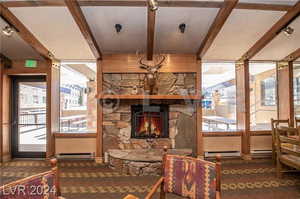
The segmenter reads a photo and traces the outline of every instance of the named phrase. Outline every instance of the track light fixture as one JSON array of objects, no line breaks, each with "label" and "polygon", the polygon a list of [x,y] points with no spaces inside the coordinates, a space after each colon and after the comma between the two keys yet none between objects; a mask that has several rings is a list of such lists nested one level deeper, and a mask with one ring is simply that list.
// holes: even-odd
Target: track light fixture
[{"label": "track light fixture", "polygon": [[186,24],[184,23],[183,23],[179,25],[179,29],[182,34],[184,33],[186,28]]},{"label": "track light fixture", "polygon": [[151,11],[156,11],[158,8],[158,1],[156,0],[148,0],[149,7]]},{"label": "track light fixture", "polygon": [[286,36],[291,36],[293,34],[294,30],[292,27],[289,26],[285,28],[284,27],[283,31]]},{"label": "track light fixture", "polygon": [[122,25],[120,24],[115,24],[115,28],[117,33],[120,33],[122,28]]},{"label": "track light fixture", "polygon": [[5,26],[2,30],[3,34],[9,37],[13,35],[12,34],[16,31],[10,26],[9,25]]}]

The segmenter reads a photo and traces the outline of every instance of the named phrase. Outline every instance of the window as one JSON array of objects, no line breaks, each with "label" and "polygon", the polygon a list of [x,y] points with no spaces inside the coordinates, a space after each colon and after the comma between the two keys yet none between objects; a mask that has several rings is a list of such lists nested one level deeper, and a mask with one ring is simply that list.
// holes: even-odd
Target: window
[{"label": "window", "polygon": [[293,68],[293,75],[294,75],[293,79],[294,95],[294,109],[295,115],[296,117],[300,117],[300,63],[294,63]]},{"label": "window", "polygon": [[250,77],[250,130],[271,130],[270,122],[271,118],[277,119],[277,105],[276,82],[276,64],[271,62],[272,63],[250,63],[249,67]]},{"label": "window", "polygon": [[276,80],[275,77],[270,77],[261,81],[261,106],[276,106],[276,87],[275,89],[276,82],[275,84]]},{"label": "window", "polygon": [[61,69],[60,88],[60,104],[60,126],[61,132],[68,133],[92,133],[96,132],[97,118],[97,112],[96,105],[97,101],[95,97],[96,93],[96,63],[62,63]]},{"label": "window", "polygon": [[203,118],[202,125],[203,131],[232,131],[236,130],[236,91],[235,68],[235,63],[203,63],[202,68],[202,104]]}]

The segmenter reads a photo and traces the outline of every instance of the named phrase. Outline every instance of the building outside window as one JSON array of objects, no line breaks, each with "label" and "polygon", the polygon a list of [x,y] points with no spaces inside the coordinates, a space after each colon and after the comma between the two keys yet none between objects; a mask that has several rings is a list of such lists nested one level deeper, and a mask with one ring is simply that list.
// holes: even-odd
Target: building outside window
[{"label": "building outside window", "polygon": [[235,68],[235,63],[202,63],[202,104],[203,120],[202,125],[203,131],[232,131],[236,130],[236,91]]},{"label": "building outside window", "polygon": [[261,105],[264,106],[276,106],[276,87],[275,89],[276,82],[276,78],[274,77],[270,77],[261,81]]},{"label": "building outside window", "polygon": [[277,105],[276,82],[276,63],[271,62],[269,63],[264,63],[254,62],[249,64],[250,80],[250,130],[271,130],[270,122],[271,118],[276,119],[277,117]]},{"label": "building outside window", "polygon": [[296,117],[300,117],[300,63],[294,63],[293,68],[293,84],[294,94],[293,92],[294,98],[294,109],[295,115]]},{"label": "building outside window", "polygon": [[97,102],[95,97],[96,93],[96,63],[63,63],[61,67],[60,90],[60,128],[61,132],[68,133],[96,133],[97,117],[97,113],[96,104]]}]

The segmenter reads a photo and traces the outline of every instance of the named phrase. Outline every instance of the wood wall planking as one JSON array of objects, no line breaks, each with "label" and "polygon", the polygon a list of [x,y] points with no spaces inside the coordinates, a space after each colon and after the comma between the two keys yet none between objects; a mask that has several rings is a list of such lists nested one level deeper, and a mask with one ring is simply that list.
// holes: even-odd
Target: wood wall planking
[{"label": "wood wall planking", "polygon": [[293,85],[293,63],[291,62],[278,62],[277,65],[277,82],[278,112],[278,119],[290,119],[291,125],[295,124],[294,123],[294,106]]},{"label": "wood wall planking", "polygon": [[[113,54],[111,55],[103,55],[103,59],[101,64],[103,69],[103,73],[145,73],[145,70],[139,68],[140,65],[139,62],[141,55],[131,54]],[[199,63],[197,63],[196,56],[192,54],[166,54],[166,59],[160,71],[161,72],[171,72],[175,73],[188,72],[194,72],[196,73],[199,69]]]},{"label": "wood wall planking", "polygon": [[2,162],[3,158],[3,135],[2,137],[3,133],[3,102],[2,104],[3,98],[3,68],[2,59],[0,62],[0,163]]},{"label": "wood wall planking", "polygon": [[251,136],[251,151],[256,150],[272,150],[272,137],[267,135],[265,136]]},{"label": "wood wall planking", "polygon": [[6,68],[4,69],[4,73],[8,75],[33,75],[31,74],[38,75],[47,74],[49,70],[49,69],[48,65],[46,61],[37,61],[37,67],[35,68],[28,68],[24,67],[25,65],[25,60],[19,60],[17,61],[13,61],[13,66],[10,68]]},{"label": "wood wall planking", "polygon": [[11,137],[10,133],[11,127],[11,118],[10,111],[11,99],[10,94],[11,82],[9,76],[4,74],[2,77],[3,78],[2,85],[3,90],[2,91],[2,113],[1,111],[2,117],[2,124],[1,122],[2,128],[2,139],[3,143],[2,150],[2,161],[6,162],[7,161],[11,160],[11,141],[10,143]]},{"label": "wood wall planking", "polygon": [[223,137],[204,137],[203,139],[204,147],[204,151],[207,152],[212,152],[231,151],[241,151],[241,145],[242,145],[240,136],[227,136]]}]

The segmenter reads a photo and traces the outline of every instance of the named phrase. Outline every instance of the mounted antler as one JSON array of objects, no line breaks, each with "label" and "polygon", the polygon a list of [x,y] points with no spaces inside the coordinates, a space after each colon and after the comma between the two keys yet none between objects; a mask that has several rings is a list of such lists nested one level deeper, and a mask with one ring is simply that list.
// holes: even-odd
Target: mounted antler
[{"label": "mounted antler", "polygon": [[143,58],[144,60],[143,56],[139,61],[140,66],[138,66],[142,69],[147,70],[148,73],[145,75],[144,84],[144,88],[145,92],[149,93],[150,95],[155,94],[157,94],[158,88],[156,84],[156,83],[158,76],[157,74],[159,69],[162,67],[163,63],[165,60],[165,56],[161,55],[160,61],[158,63],[154,65],[150,65],[143,63]]}]

